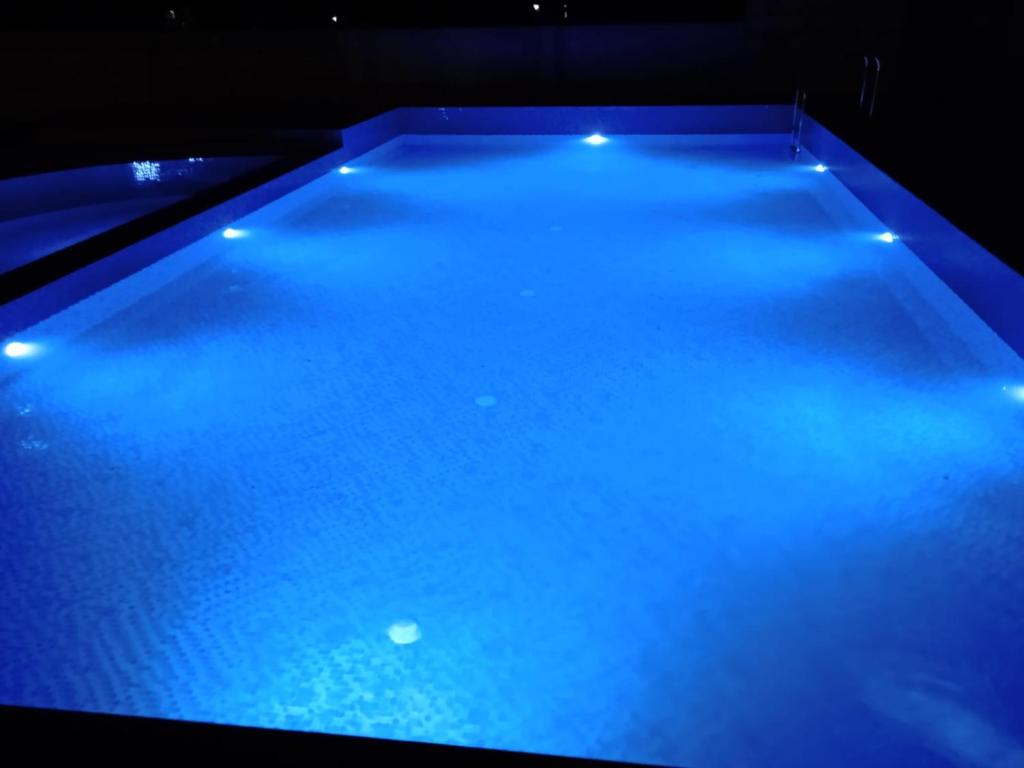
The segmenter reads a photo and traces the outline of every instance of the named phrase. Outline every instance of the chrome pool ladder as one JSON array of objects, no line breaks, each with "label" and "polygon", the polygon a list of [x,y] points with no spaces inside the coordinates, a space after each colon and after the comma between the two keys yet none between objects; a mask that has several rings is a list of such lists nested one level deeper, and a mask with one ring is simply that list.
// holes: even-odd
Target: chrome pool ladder
[{"label": "chrome pool ladder", "polygon": [[[881,64],[880,56],[870,57],[864,54],[863,63],[862,80],[858,104],[858,110],[864,113],[866,100],[867,102],[867,117],[872,118],[874,114],[880,78]],[[868,85],[872,59],[874,64],[874,76],[871,86],[870,100],[867,100]]]},{"label": "chrome pool ladder", "polygon": [[806,109],[807,91],[798,88],[795,95],[790,148],[791,155],[795,160],[801,151],[800,143],[802,131],[803,118]]}]

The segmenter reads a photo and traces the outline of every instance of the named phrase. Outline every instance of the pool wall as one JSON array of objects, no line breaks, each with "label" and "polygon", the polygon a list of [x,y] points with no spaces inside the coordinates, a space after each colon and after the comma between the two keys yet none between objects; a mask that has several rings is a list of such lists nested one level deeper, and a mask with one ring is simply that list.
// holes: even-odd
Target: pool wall
[{"label": "pool wall", "polygon": [[1008,265],[983,248],[946,219],[872,164],[812,117],[806,117],[801,143],[828,168],[830,172],[882,221],[944,282],[1020,355],[1024,358],[1024,278]]},{"label": "pool wall", "polygon": [[182,221],[61,277],[46,285],[0,306],[0,338],[30,326],[190,244],[323,175],[345,159],[345,149],[339,149]]},{"label": "pool wall", "polygon": [[[172,226],[0,307],[0,339],[30,326],[293,191],[342,164],[404,134],[434,135],[567,134],[704,134],[789,133],[793,108],[789,105],[624,107],[529,107],[399,108],[342,130],[343,147]],[[983,248],[844,143],[809,115],[804,122],[803,143],[858,199],[906,243],[954,291],[1023,358],[1024,330],[1020,308],[1024,306],[1024,278]]]},{"label": "pool wall", "polygon": [[479,135],[522,134],[591,134],[597,132],[613,134],[705,134],[788,133],[791,127],[792,107],[784,105],[756,105],[752,106],[648,107],[484,107],[462,108],[404,108],[400,110],[399,125],[403,134],[475,134]]}]

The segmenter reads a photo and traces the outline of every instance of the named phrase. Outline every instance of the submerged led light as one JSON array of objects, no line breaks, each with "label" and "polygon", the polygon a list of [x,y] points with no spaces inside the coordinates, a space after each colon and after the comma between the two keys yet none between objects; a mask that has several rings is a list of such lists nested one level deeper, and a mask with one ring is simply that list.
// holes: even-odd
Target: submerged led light
[{"label": "submerged led light", "polygon": [[890,244],[896,242],[897,236],[891,232],[885,232],[878,237],[883,242]]},{"label": "submerged led light", "polygon": [[338,172],[343,175],[346,175],[352,173],[354,169],[351,168],[347,166],[342,166],[339,170]]},{"label": "submerged led light", "polygon": [[5,356],[13,358],[22,358],[32,356],[37,350],[37,346],[33,344],[16,341],[11,341],[2,348]]},{"label": "submerged led light", "polygon": [[584,142],[592,146],[598,146],[608,142],[610,140],[598,133],[596,133],[584,139]]},{"label": "submerged led light", "polygon": [[823,173],[827,171],[827,167],[823,164],[819,163],[819,164],[815,166],[815,170],[820,173]]},{"label": "submerged led light", "polygon": [[533,6],[532,5],[534,11],[539,11],[540,9],[540,5],[535,3]]},{"label": "submerged led light", "polygon": [[415,621],[409,620],[400,620],[390,625],[388,629],[388,636],[395,644],[402,645],[413,644],[422,638],[422,632],[419,626]]},{"label": "submerged led light", "polygon": [[230,239],[234,239],[245,236],[245,231],[231,227],[228,227],[223,230],[222,234],[224,238]]},{"label": "submerged led light", "polygon": [[1017,386],[1003,386],[1002,389],[1012,398],[1021,402],[1024,402],[1024,385],[1019,385]]}]

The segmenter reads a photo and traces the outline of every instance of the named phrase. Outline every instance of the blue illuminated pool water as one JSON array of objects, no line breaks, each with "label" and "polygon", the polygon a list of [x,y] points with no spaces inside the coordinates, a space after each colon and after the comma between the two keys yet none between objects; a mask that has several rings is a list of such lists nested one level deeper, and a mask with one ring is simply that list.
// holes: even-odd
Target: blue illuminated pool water
[{"label": "blue illuminated pool water", "polygon": [[237,221],[241,237],[210,236],[18,335],[37,354],[0,361],[0,563],[0,702],[697,766],[1022,766],[1024,755],[1024,362],[901,242],[883,243],[884,226],[810,156],[790,162],[783,135],[704,137],[617,136],[597,147],[577,137],[405,137]]}]

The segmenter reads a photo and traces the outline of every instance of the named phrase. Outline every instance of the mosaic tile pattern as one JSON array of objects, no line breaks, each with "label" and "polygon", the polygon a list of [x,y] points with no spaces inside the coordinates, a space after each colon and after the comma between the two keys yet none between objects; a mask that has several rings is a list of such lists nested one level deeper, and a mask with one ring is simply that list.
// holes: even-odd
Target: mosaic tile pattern
[{"label": "mosaic tile pattern", "polygon": [[[24,333],[41,354],[0,363],[0,702],[700,766],[1021,765],[1024,727],[1024,404],[1003,389],[1024,384],[1024,364],[918,261],[905,243],[880,244],[878,223],[830,177],[787,161],[782,138],[616,137],[598,148],[564,136],[550,139],[411,139],[389,152],[368,155],[236,223],[245,238],[209,237]],[[388,628],[414,621],[420,637],[397,645]]]}]

